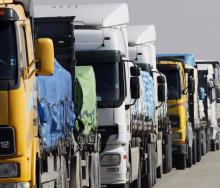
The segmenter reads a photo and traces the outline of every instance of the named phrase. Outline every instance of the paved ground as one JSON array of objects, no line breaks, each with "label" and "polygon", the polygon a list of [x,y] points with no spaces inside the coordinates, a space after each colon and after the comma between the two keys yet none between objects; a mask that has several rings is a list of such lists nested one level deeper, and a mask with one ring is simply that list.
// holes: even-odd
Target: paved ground
[{"label": "paved ground", "polygon": [[162,179],[157,179],[157,184],[153,187],[156,188],[220,188],[220,152],[211,152],[209,153],[203,157],[201,162],[194,165],[191,169],[187,169],[183,171],[178,170],[178,171],[173,169],[172,172],[166,175],[163,175]]}]

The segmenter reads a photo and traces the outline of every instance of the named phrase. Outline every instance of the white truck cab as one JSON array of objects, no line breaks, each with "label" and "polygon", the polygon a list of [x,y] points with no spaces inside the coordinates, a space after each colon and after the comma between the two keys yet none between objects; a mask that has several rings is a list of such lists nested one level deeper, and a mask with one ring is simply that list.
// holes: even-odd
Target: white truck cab
[{"label": "white truck cab", "polygon": [[[214,68],[212,64],[208,63],[208,61],[197,61],[197,66],[198,70],[200,73],[200,77],[203,76],[207,77],[206,78],[205,80],[201,78],[200,78],[203,84],[202,87],[204,87],[204,88],[206,92],[206,105],[204,110],[208,121],[208,127],[210,127],[210,134],[209,132],[207,133],[211,135],[210,136],[209,138],[211,142],[211,148],[209,148],[213,151],[217,149],[219,149],[220,133],[220,129],[218,125],[217,116],[217,102],[216,89],[218,86],[216,82],[219,79],[215,78],[215,72]],[[206,71],[206,75],[202,73]]]},{"label": "white truck cab", "polygon": [[[101,140],[102,144],[101,148],[102,152],[101,157],[101,180],[102,184],[106,185],[127,186],[138,178],[139,150],[131,148],[131,131],[130,127],[131,115],[131,109],[130,107],[138,96],[138,92],[135,87],[139,84],[139,80],[136,79],[137,75],[132,78],[130,68],[135,66],[129,61],[128,50],[127,25],[129,22],[129,14],[127,5],[123,3],[118,4],[109,4],[81,5],[77,6],[76,11],[75,33],[76,43],[76,52],[77,64],[82,65],[92,65],[96,74],[97,93],[98,117],[99,131],[102,136]],[[133,82],[133,86],[129,87],[131,82]]]},{"label": "white truck cab", "polygon": [[[157,70],[156,61],[156,49],[155,45],[156,37],[156,33],[154,25],[134,25],[128,27],[129,49],[129,53],[131,60],[135,62],[141,69],[144,72],[148,73],[152,77],[153,83],[153,90],[154,95],[153,98],[155,106],[154,107],[154,113],[150,114],[154,116],[153,118],[154,122],[153,123],[153,129],[148,129],[148,133],[152,139],[149,143],[153,148],[149,151],[153,152],[147,154],[156,156],[156,165],[152,161],[154,160],[148,162],[150,166],[155,172],[157,168],[157,176],[161,178],[163,168],[162,164],[163,158],[162,147],[163,133],[162,128],[165,127],[165,124],[168,124],[167,115],[167,102],[166,104],[167,96],[167,90],[166,77]],[[171,141],[170,143],[169,148],[169,162],[168,166],[164,172],[170,171],[172,167],[171,148]],[[169,136],[170,141],[171,140],[170,129],[168,128],[166,132]],[[153,186],[155,181],[154,177],[151,181]],[[149,92],[148,90],[144,92]],[[159,82],[162,81],[162,83]],[[163,162],[166,163],[166,161]]]}]

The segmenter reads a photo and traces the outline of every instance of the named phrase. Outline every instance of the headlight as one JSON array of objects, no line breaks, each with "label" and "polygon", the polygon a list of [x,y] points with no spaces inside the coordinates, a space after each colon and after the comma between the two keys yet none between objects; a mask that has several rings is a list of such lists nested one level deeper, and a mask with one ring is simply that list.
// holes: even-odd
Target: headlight
[{"label": "headlight", "polygon": [[14,163],[1,163],[0,166],[0,178],[6,178],[17,177],[19,174],[19,169],[18,164]]},{"label": "headlight", "polygon": [[30,183],[28,182],[23,182],[19,183],[0,183],[0,188],[30,188]]},{"label": "headlight", "polygon": [[101,166],[116,166],[120,164],[121,162],[121,156],[118,154],[105,154],[107,155],[103,155],[101,159]]},{"label": "headlight", "polygon": [[182,134],[180,133],[172,133],[172,138],[173,140],[177,140],[182,138]]}]

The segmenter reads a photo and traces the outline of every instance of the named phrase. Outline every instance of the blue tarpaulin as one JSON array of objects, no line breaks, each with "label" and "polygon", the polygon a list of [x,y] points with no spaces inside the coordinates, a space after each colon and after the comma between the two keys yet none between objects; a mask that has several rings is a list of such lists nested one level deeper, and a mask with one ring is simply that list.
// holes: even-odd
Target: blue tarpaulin
[{"label": "blue tarpaulin", "polygon": [[145,119],[145,120],[153,122],[155,121],[154,116],[155,118],[155,101],[154,88],[154,84],[153,79],[148,72],[145,72],[141,71],[140,82],[140,99],[137,100],[135,104],[132,108],[132,114],[136,116],[144,115]]},{"label": "blue tarpaulin", "polygon": [[175,58],[185,63],[186,64],[188,64],[194,67],[196,66],[195,57],[193,54],[157,54],[157,58],[160,59],[163,57],[168,57]]},{"label": "blue tarpaulin", "polygon": [[64,138],[69,134],[70,130],[74,128],[75,115],[74,114],[74,107],[72,99],[72,79],[70,73],[68,72],[55,60],[55,67],[53,76],[41,76],[37,77],[37,82],[38,104],[38,111],[40,119],[43,141],[43,145],[46,150],[49,150],[56,147],[57,141]]}]

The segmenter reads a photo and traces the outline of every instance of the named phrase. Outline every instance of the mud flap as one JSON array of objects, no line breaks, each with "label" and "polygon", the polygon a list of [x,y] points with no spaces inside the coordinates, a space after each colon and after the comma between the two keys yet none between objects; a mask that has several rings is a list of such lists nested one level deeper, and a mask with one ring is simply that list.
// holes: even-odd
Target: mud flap
[{"label": "mud flap", "polygon": [[187,126],[187,134],[189,147],[193,148],[191,147],[193,147],[193,141],[194,137],[192,128],[191,123],[188,123]]}]

